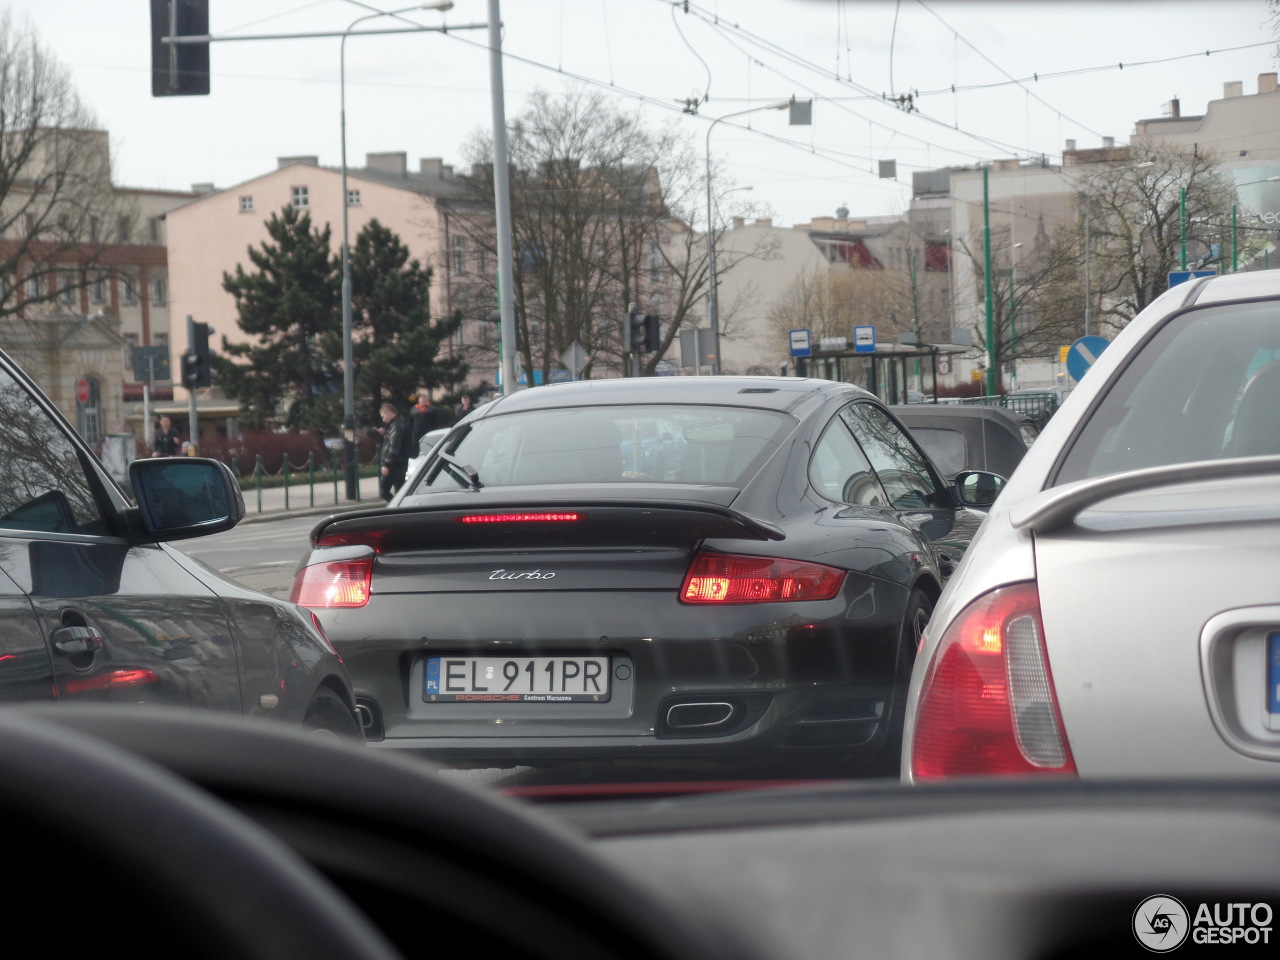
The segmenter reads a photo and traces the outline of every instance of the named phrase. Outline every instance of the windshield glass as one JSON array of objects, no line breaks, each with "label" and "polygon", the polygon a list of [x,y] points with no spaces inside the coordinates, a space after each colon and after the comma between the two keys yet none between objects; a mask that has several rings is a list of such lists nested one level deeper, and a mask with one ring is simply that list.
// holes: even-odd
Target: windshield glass
[{"label": "windshield glass", "polygon": [[[645,482],[741,485],[795,425],[794,419],[780,413],[729,407],[613,406],[607,407],[533,411],[479,420],[448,453],[476,470],[484,486],[594,482]],[[431,467],[410,493],[459,489],[458,475],[438,464]]]}]

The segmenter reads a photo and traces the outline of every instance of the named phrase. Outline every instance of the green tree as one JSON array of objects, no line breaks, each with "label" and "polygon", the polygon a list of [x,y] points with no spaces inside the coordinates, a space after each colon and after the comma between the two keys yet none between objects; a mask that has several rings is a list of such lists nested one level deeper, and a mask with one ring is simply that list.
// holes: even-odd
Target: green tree
[{"label": "green tree", "polygon": [[369,422],[376,422],[375,412],[383,402],[390,401],[399,407],[421,387],[442,387],[451,392],[465,376],[468,368],[459,357],[440,357],[440,343],[456,331],[461,322],[461,314],[432,322],[430,318],[430,285],[433,271],[410,258],[410,251],[398,235],[374,219],[358,234],[351,254],[353,354],[356,364],[357,401],[369,402],[369,408],[356,411]]},{"label": "green tree", "polygon": [[309,215],[287,206],[265,224],[271,239],[247,251],[255,272],[249,273],[238,263],[233,274],[223,272],[223,288],[236,299],[239,327],[254,340],[240,344],[222,339],[223,356],[217,359],[218,382],[228,394],[245,406],[245,420],[250,426],[278,420],[290,428],[332,430],[341,420],[341,369],[335,358],[341,358],[340,265],[330,250],[330,229],[314,230]]}]

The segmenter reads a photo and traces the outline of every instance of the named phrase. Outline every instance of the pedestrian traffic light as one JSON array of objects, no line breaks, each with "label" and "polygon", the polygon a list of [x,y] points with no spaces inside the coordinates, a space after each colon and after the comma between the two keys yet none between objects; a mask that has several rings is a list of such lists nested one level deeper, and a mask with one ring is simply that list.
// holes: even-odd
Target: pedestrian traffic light
[{"label": "pedestrian traffic light", "polygon": [[151,0],[152,96],[168,96],[207,95],[210,91],[209,42],[185,44],[163,43],[164,37],[204,37],[209,35],[209,0]]},{"label": "pedestrian traffic light", "polygon": [[660,344],[660,322],[657,316],[643,313],[637,309],[633,309],[628,313],[627,326],[629,353],[635,354],[656,352]]},{"label": "pedestrian traffic light", "polygon": [[189,325],[190,340],[189,349],[182,357],[182,382],[184,387],[191,389],[211,386],[211,358],[209,346],[210,325],[203,323],[193,323]]}]

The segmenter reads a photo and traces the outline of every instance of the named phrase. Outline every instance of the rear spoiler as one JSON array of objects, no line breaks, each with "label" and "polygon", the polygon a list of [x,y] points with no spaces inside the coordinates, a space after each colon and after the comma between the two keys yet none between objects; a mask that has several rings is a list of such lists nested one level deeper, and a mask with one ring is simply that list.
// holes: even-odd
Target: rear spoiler
[{"label": "rear spoiler", "polygon": [[1010,520],[1014,528],[1040,534],[1049,533],[1071,524],[1081,512],[1098,503],[1116,496],[1156,488],[1188,483],[1245,477],[1270,476],[1280,474],[1280,456],[1261,456],[1163,465],[1090,479],[1050,490],[1011,509]]},{"label": "rear spoiler", "polygon": [[[457,504],[375,509],[332,516],[320,522],[311,533],[312,546],[321,546],[321,541],[376,542],[394,552],[400,545],[429,543],[432,548],[477,546],[477,539],[497,547],[513,540],[546,539],[550,536],[566,545],[585,539],[596,542],[606,530],[623,542],[661,544],[720,538],[783,541],[786,533],[775,524],[722,505],[692,500],[559,498],[494,500],[485,499],[483,505]],[[500,516],[511,518],[507,523],[464,523],[463,517]],[[523,522],[524,516],[554,514],[577,516],[574,521],[534,520]]]}]

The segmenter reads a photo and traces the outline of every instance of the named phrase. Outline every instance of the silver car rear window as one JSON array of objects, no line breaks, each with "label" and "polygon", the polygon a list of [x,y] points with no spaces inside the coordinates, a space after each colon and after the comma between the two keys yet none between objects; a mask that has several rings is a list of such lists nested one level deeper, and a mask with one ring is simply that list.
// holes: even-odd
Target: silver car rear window
[{"label": "silver car rear window", "polygon": [[1079,433],[1059,467],[1054,485],[1134,469],[1187,462],[1280,454],[1280,304],[1269,302],[1210,307],[1192,310],[1172,318],[1140,351],[1116,378]]}]

